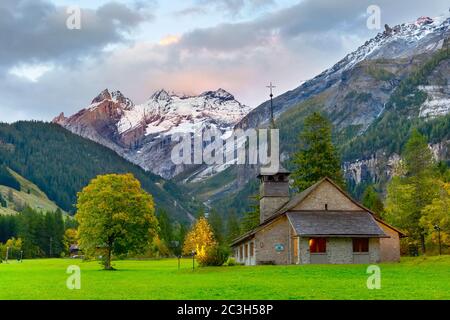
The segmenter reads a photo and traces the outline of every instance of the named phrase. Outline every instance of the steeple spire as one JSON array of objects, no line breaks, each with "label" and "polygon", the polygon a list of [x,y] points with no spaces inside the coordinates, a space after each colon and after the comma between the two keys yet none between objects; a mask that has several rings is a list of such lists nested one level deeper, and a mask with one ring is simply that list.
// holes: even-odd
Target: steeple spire
[{"label": "steeple spire", "polygon": [[274,129],[275,127],[274,113],[273,108],[273,89],[277,87],[273,85],[271,81],[269,86],[266,87],[270,89],[270,127]]}]

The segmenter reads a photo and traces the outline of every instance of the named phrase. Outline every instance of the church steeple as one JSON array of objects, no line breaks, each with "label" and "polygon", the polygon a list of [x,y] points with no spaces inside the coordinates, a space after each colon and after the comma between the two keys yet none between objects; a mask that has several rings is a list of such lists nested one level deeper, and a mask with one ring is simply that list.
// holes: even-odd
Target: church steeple
[{"label": "church steeple", "polygon": [[278,172],[271,174],[259,174],[258,177],[260,180],[260,223],[262,223],[272,216],[276,211],[289,201],[289,178],[290,172],[280,166]]}]

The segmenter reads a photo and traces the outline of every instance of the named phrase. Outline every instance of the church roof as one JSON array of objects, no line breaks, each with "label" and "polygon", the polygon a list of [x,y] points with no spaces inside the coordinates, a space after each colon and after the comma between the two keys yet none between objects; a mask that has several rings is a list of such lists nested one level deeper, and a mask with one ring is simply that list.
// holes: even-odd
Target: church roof
[{"label": "church roof", "polygon": [[297,236],[313,236],[318,237],[323,236],[344,237],[388,237],[380,228],[371,214],[366,211],[291,211],[286,213],[290,222],[295,231]]}]

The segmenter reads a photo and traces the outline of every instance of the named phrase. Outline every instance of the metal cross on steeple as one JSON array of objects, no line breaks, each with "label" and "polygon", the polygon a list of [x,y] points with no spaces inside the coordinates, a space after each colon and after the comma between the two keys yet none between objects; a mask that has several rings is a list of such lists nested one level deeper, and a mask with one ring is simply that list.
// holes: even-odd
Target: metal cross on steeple
[{"label": "metal cross on steeple", "polygon": [[275,125],[274,120],[273,103],[273,89],[277,87],[273,85],[271,81],[269,86],[266,87],[270,89],[270,124],[274,129]]}]

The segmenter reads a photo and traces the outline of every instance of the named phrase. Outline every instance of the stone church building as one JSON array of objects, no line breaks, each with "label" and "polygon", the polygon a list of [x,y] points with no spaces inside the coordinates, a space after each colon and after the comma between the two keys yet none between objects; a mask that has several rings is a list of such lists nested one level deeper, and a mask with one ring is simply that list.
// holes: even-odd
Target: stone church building
[{"label": "stone church building", "polygon": [[375,216],[373,212],[364,207],[353,199],[329,178],[324,178],[306,190],[290,198],[289,193],[289,173],[283,170],[273,175],[259,175],[260,183],[260,225],[237,239],[231,244],[236,261],[247,265],[266,264],[363,264],[383,262],[395,262],[400,260],[400,238],[405,236],[402,232],[384,222]]}]

